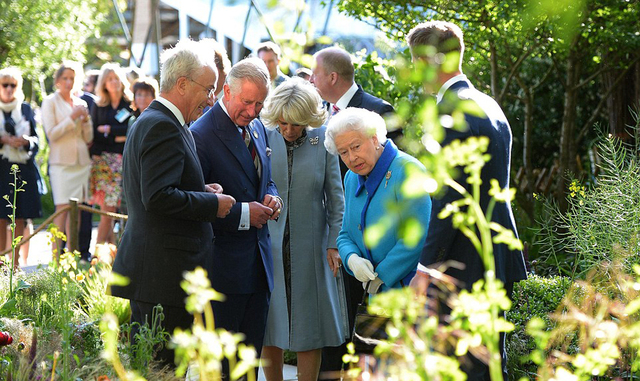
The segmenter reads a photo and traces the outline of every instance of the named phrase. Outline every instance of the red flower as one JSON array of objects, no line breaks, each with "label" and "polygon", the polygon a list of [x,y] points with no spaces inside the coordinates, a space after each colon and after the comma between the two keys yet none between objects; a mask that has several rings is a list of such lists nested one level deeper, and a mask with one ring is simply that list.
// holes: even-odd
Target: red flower
[{"label": "red flower", "polygon": [[10,345],[13,341],[13,339],[8,332],[0,332],[0,346]]}]

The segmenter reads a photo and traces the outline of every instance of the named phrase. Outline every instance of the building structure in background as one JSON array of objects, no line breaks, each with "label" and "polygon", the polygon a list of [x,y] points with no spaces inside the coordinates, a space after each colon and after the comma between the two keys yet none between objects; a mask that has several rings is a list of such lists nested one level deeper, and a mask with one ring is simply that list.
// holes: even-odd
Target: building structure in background
[{"label": "building structure in background", "polygon": [[374,39],[382,33],[371,25],[339,13],[335,0],[322,4],[322,0],[307,0],[302,10],[292,8],[294,2],[280,1],[273,7],[268,0],[130,0],[124,16],[127,26],[131,31],[130,47],[131,53],[130,65],[140,67],[147,75],[158,75],[158,53],[174,44],[180,39],[190,37],[196,40],[207,37],[214,38],[226,48],[233,64],[253,52],[261,42],[274,39],[273,33],[277,30],[278,35],[296,30],[317,39],[322,36],[327,36],[332,41],[342,42],[354,52],[366,48],[369,52],[374,50]]}]

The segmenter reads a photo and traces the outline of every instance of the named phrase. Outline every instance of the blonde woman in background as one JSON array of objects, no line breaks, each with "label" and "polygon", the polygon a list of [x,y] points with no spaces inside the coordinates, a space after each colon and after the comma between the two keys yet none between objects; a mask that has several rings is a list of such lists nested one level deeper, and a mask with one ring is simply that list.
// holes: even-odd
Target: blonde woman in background
[{"label": "blonde woman in background", "polygon": [[[42,122],[50,145],[49,162],[49,173],[54,203],[57,211],[68,205],[70,198],[76,198],[80,201],[87,199],[89,194],[88,189],[91,161],[87,145],[93,140],[93,129],[86,102],[73,95],[76,85],[82,82],[76,75],[81,76],[83,70],[77,63],[65,62],[59,67],[54,76],[55,92],[43,100],[42,107]],[[53,221],[64,233],[67,229],[67,212],[57,216]]]},{"label": "blonde woman in background", "polygon": [[[129,84],[121,67],[117,64],[109,63],[102,66],[96,89],[97,100],[96,105],[91,111],[91,115],[94,128],[94,141],[90,151],[92,158],[91,178],[90,179],[91,203],[99,206],[102,211],[115,212],[120,205],[122,192],[122,155],[130,118],[134,114],[131,106],[132,96],[129,90]],[[113,219],[101,214],[97,235],[97,243],[114,243],[113,230]]]}]

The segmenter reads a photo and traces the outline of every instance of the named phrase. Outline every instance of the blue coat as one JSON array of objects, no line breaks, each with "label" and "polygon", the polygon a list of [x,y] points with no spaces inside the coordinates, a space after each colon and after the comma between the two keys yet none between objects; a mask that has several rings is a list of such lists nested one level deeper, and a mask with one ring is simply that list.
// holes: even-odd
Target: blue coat
[{"label": "blue coat", "polygon": [[[285,203],[281,217],[276,221],[269,221],[274,259],[275,286],[271,297],[264,344],[298,352],[329,346],[337,346],[343,343],[348,334],[345,299],[341,274],[335,279],[326,260],[327,248],[337,248],[336,242],[342,223],[344,199],[337,156],[328,153],[324,147],[325,127],[308,130],[306,141],[293,150],[292,175],[288,174],[287,149],[283,138],[277,130],[269,130],[267,134],[272,148],[272,168],[273,178]],[[282,249],[287,216],[289,220],[290,239],[291,303],[290,322],[288,312]]]},{"label": "blue coat", "polygon": [[219,183],[223,188],[223,192],[234,197],[237,203],[233,206],[229,215],[212,223],[215,237],[213,248],[212,266],[208,269],[213,288],[220,292],[230,294],[247,294],[273,289],[273,264],[269,231],[267,224],[260,229],[251,226],[249,230],[238,230],[241,214],[241,203],[256,201],[261,203],[266,194],[278,196],[276,186],[271,177],[270,150],[264,126],[258,119],[251,122],[249,127],[262,168],[261,177],[257,173],[251,155],[235,125],[217,102],[210,110],[193,124],[190,129],[194,137],[206,184]]},{"label": "blue coat", "polygon": [[[350,171],[345,175],[345,210],[342,227],[337,241],[340,255],[348,273],[354,275],[348,265],[348,258],[354,254],[370,260],[383,283],[382,290],[406,286],[415,272],[428,227],[431,210],[431,199],[427,194],[417,197],[410,197],[403,192],[402,185],[412,170],[425,172],[424,166],[416,159],[397,149],[390,139],[384,144],[384,150],[367,179]],[[377,222],[385,215],[395,217],[375,247],[367,247],[364,242],[363,231]],[[422,230],[415,246],[409,247],[401,237],[400,222],[412,217],[420,223]],[[366,211],[363,219],[363,210],[366,206]]]},{"label": "blue coat", "polygon": [[[498,104],[490,97],[478,91],[465,79],[453,84],[445,93],[443,99],[438,105],[439,113],[450,114],[460,101],[472,101],[482,110],[483,116],[464,114],[469,129],[462,132],[452,129],[447,129],[443,146],[456,139],[463,140],[471,136],[486,136],[491,140],[487,152],[492,157],[482,169],[481,176],[482,182],[480,200],[483,211],[485,212],[490,199],[488,193],[491,179],[497,179],[502,189],[509,186],[509,181],[512,135],[508,121]],[[439,213],[447,204],[460,197],[456,191],[447,189],[443,197],[434,199],[432,218],[420,262],[424,266],[451,260],[465,264],[465,270],[450,268],[445,272],[463,282],[465,288],[470,289],[473,284],[484,276],[484,267],[479,253],[464,234],[452,225],[451,218],[441,219],[437,217]],[[510,250],[505,244],[493,244],[497,278],[506,283],[515,282],[526,278],[526,271],[522,252],[518,250]],[[509,203],[496,203],[491,219],[517,234],[513,213]],[[465,174],[461,171],[456,181],[469,189]]]}]

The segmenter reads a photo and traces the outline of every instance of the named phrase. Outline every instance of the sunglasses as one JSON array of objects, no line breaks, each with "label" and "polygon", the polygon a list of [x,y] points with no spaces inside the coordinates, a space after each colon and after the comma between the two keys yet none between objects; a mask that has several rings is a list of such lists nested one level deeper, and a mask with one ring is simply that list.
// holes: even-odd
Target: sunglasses
[{"label": "sunglasses", "polygon": [[10,87],[15,89],[17,86],[17,84],[11,83],[4,83],[3,82],[2,87],[6,88]]}]

